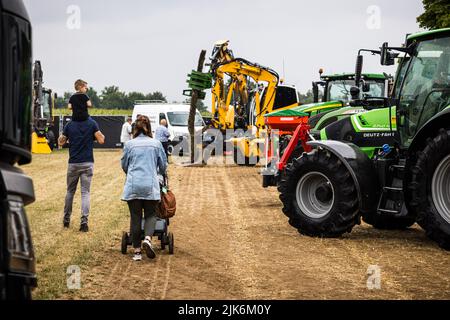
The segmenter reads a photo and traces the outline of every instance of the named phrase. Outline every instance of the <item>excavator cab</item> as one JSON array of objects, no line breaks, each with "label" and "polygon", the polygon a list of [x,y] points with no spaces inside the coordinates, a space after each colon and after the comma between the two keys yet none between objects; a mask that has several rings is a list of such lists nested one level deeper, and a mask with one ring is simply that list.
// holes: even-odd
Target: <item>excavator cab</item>
[{"label": "excavator cab", "polygon": [[56,98],[56,94],[54,95],[51,90],[43,87],[43,73],[40,61],[36,61],[34,64],[34,91],[34,105],[33,122],[32,145],[32,153],[39,154],[48,154],[52,152],[56,139],[51,128],[53,125],[53,111]]}]

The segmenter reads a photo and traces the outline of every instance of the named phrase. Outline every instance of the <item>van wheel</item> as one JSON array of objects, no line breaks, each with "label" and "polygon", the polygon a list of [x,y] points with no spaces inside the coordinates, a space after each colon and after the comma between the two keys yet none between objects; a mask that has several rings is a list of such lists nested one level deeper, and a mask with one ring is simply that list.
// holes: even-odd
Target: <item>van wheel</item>
[{"label": "van wheel", "polygon": [[170,156],[173,154],[174,149],[173,145],[169,145],[167,149],[169,157]]}]

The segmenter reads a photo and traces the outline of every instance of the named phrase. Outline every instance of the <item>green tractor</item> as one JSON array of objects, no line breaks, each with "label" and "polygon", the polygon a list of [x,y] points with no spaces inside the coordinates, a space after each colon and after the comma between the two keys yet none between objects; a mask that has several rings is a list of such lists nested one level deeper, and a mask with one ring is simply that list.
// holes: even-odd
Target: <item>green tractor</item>
[{"label": "green tractor", "polygon": [[441,29],[408,36],[404,47],[389,47],[386,42],[381,49],[381,64],[386,66],[395,64],[395,60],[402,52],[392,98],[377,98],[367,97],[360,100],[358,87],[363,61],[362,56],[358,55],[355,87],[351,89],[354,100],[351,104],[364,106],[368,112],[351,116],[328,126],[319,133],[322,140],[308,142],[313,150],[297,158],[287,167],[279,186],[280,196],[284,206],[283,210],[290,220],[290,224],[298,229],[301,234],[317,237],[337,237],[352,230],[362,219],[377,228],[392,229],[406,228],[417,222],[426,232],[427,236],[437,242],[442,248],[450,249],[450,29]]},{"label": "green tractor", "polygon": [[[339,74],[322,76],[322,68],[319,72],[321,76],[321,81],[313,82],[314,103],[310,104],[302,105],[289,109],[279,110],[265,116],[266,120],[272,118],[277,118],[281,119],[285,122],[291,122],[291,130],[283,130],[279,138],[279,143],[273,144],[270,137],[266,144],[268,148],[266,160],[266,165],[262,173],[263,179],[263,187],[265,188],[278,185],[282,174],[276,165],[279,162],[291,140],[297,124],[296,117],[308,116],[308,123],[310,127],[310,132],[316,139],[320,139],[320,131],[327,126],[344,118],[366,111],[362,106],[350,106],[350,102],[352,101],[351,90],[355,83],[355,74]],[[364,74],[360,76],[360,88],[363,93],[361,97],[387,97],[392,85],[392,77],[385,74]],[[305,151],[300,142],[290,156],[289,162],[298,157]],[[319,100],[320,91],[324,93]],[[270,121],[266,121],[270,127]],[[323,89],[319,90],[320,85]]]}]

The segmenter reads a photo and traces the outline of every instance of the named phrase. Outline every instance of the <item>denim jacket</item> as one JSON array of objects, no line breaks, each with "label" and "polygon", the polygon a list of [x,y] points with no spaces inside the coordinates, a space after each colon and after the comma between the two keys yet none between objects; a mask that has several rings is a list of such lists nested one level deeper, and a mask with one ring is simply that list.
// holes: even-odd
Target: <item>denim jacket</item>
[{"label": "denim jacket", "polygon": [[127,142],[124,147],[123,156],[121,162],[123,171],[127,174],[122,199],[123,201],[138,200],[161,200],[159,179],[157,173],[164,174],[167,168],[167,159],[162,144],[158,141],[144,135],[141,135],[136,138]]}]

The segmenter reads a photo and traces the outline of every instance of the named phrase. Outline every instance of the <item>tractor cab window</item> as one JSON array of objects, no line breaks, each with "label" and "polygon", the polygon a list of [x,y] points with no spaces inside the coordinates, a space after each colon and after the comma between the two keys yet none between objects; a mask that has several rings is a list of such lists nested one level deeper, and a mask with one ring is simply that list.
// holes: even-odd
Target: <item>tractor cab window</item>
[{"label": "tractor cab window", "polygon": [[418,130],[420,128],[435,115],[450,105],[450,37],[421,42],[417,47],[409,66],[400,95],[400,101],[399,110],[402,141],[408,146]]},{"label": "tractor cab window", "polygon": [[50,93],[46,92],[43,95],[43,103],[42,107],[43,113],[43,118],[48,119],[52,117],[51,113],[52,109],[51,111],[52,98]]},{"label": "tractor cab window", "polygon": [[[349,103],[352,99],[351,95],[350,90],[355,84],[355,80],[336,80],[338,81],[333,81],[328,84],[328,94],[327,101],[342,101],[345,103]],[[385,90],[385,81],[366,80],[366,82],[370,87],[369,92],[362,93],[367,97],[383,97]]]},{"label": "tractor cab window", "polygon": [[283,108],[294,105],[298,102],[298,98],[297,91],[296,89],[292,87],[282,86],[278,86],[276,92],[275,100],[273,110],[277,110]]},{"label": "tractor cab window", "polygon": [[395,85],[394,90],[392,94],[393,97],[398,97],[401,87],[402,84],[405,77],[406,72],[408,68],[409,62],[409,57],[404,57],[403,59],[402,57],[401,63],[399,69],[397,73]]}]

